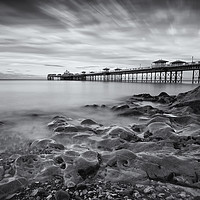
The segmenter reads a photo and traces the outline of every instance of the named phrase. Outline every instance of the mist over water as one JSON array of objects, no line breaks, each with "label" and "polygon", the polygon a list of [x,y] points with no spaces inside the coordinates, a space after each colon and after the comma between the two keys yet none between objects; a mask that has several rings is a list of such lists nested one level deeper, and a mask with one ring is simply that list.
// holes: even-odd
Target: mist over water
[{"label": "mist over water", "polygon": [[119,102],[122,98],[130,96],[134,94],[145,93],[149,93],[152,95],[157,95],[161,92],[164,91],[170,94],[176,94],[187,91],[191,89],[195,88],[196,85],[178,84],[155,84],[133,83],[93,82],[67,81],[0,81],[0,113],[7,112],[18,112],[36,110],[40,111],[57,112],[64,112],[70,109],[75,108],[89,104],[108,104],[112,103]]},{"label": "mist over water", "polygon": [[0,120],[4,125],[0,127],[0,131],[1,149],[7,148],[15,144],[20,144],[20,141],[27,139],[34,139],[47,137],[51,134],[47,128],[47,125],[55,115],[64,115],[76,119],[81,119],[90,118],[105,125],[117,124],[126,125],[138,122],[138,118],[126,118],[118,117],[109,111],[103,110],[86,109],[84,106],[90,104],[94,104],[103,105],[101,104],[112,105],[121,102],[134,94],[145,93],[149,93],[152,95],[157,95],[161,92],[164,91],[170,94],[177,94],[181,92],[185,92],[196,87],[196,85],[182,84],[172,85],[174,84],[155,84],[133,83],[93,82],[69,81],[0,81]]}]

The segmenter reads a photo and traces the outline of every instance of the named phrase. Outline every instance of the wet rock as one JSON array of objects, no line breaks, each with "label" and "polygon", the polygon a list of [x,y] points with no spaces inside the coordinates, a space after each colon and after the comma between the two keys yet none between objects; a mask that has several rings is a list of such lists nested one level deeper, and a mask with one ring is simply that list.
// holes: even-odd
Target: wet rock
[{"label": "wet rock", "polygon": [[166,92],[162,92],[157,96],[160,97],[169,97],[169,96]]},{"label": "wet rock", "polygon": [[147,125],[148,125],[154,122],[160,122],[167,123],[165,124],[171,125],[170,119],[166,116],[160,115],[161,116],[156,116],[151,118],[147,123]]},{"label": "wet rock", "polygon": [[55,176],[62,176],[61,168],[58,166],[54,166],[52,163],[52,165],[44,167],[43,168],[39,174],[38,172],[38,174],[35,178],[36,180],[45,181],[50,179]]},{"label": "wet rock", "polygon": [[151,107],[153,106],[148,105],[147,106],[143,106],[131,108],[123,112],[119,113],[119,116],[133,116],[148,115],[154,115],[158,113],[163,113],[163,111],[156,108]]},{"label": "wet rock", "polygon": [[139,133],[143,132],[146,127],[146,125],[144,124],[133,124],[131,127],[131,129],[135,132]]},{"label": "wet rock", "polygon": [[55,195],[55,199],[58,200],[70,200],[70,196],[68,192],[61,190],[60,190],[56,192]]},{"label": "wet rock", "polygon": [[56,141],[56,142],[65,146],[72,144],[72,137],[76,135],[78,133],[74,132],[71,132],[73,133],[59,133],[53,136],[52,135],[52,139]]},{"label": "wet rock", "polygon": [[155,122],[151,123],[147,126],[146,131],[144,134],[145,139],[146,138],[151,137],[149,138],[163,139],[174,138],[176,137],[176,135],[172,127],[167,124],[163,122]]},{"label": "wet rock", "polygon": [[74,145],[75,144],[88,143],[88,138],[94,134],[92,133],[78,133],[78,134],[72,137]]},{"label": "wet rock", "polygon": [[132,98],[133,99],[139,101],[156,101],[155,97],[154,97],[149,94],[144,93],[144,94],[133,95]]},{"label": "wet rock", "polygon": [[176,108],[176,107],[180,108],[184,107],[188,108],[188,106],[190,110],[189,110],[191,113],[200,114],[200,100],[189,100],[191,101],[177,103],[172,106]]},{"label": "wet rock", "polygon": [[76,126],[72,125],[61,125],[63,126],[59,126],[55,128],[54,127],[54,132],[64,132],[68,133],[69,132],[78,132],[78,128]]},{"label": "wet rock", "polygon": [[14,179],[7,181],[9,182],[6,182],[0,183],[0,199],[5,199],[8,195],[12,194],[18,190],[26,186],[28,183],[27,179],[23,178],[15,178],[17,179],[12,180]]},{"label": "wet rock", "polygon": [[114,106],[111,108],[113,111],[122,111],[127,109],[130,108],[129,105],[125,104],[122,105]]},{"label": "wet rock", "polygon": [[99,168],[99,163],[98,154],[97,152],[88,150],[90,151],[86,151],[79,155],[80,154],[77,154],[72,157],[73,156],[67,157],[66,154],[64,158],[67,164],[68,164],[66,170],[65,168],[64,177],[65,185],[69,187],[74,186],[78,184],[83,182],[87,178],[96,174]]},{"label": "wet rock", "polygon": [[105,174],[105,178],[107,181],[116,182],[135,183],[138,181],[144,180],[145,176],[146,176],[145,172],[138,167],[138,161],[137,157],[134,153],[129,150],[123,149],[110,153],[104,153],[102,156],[102,164],[104,164],[107,166],[105,171],[103,173]]},{"label": "wet rock", "polygon": [[141,139],[137,137],[134,132],[126,128],[121,127],[117,126],[114,126],[110,128],[111,129],[107,131],[107,134],[112,137],[117,137],[118,139],[118,137],[125,140],[129,141],[134,140],[134,141],[138,141]]},{"label": "wet rock", "polygon": [[199,86],[194,89],[190,91],[183,93],[178,94],[177,99],[178,100],[174,103],[179,102],[187,102],[193,100],[200,100],[200,86]]},{"label": "wet rock", "polygon": [[28,179],[33,178],[42,170],[42,161],[40,157],[37,155],[32,154],[28,155],[20,156],[20,157],[16,159],[15,163],[16,171],[16,176],[23,177]]},{"label": "wet rock", "polygon": [[94,121],[90,119],[86,119],[82,121],[81,124],[82,125],[97,125],[97,122]]},{"label": "wet rock", "polygon": [[56,143],[56,141],[52,139],[39,139],[37,140],[36,140],[31,144],[30,149],[35,152],[42,152],[44,153],[46,151],[51,151],[64,150],[64,146],[62,144]]},{"label": "wet rock", "polygon": [[124,140],[122,140],[119,138],[114,138],[100,139],[96,137],[92,137],[88,139],[95,141],[95,144],[96,148],[97,148],[104,151],[111,151],[118,147],[119,146],[124,143]]},{"label": "wet rock", "polygon": [[0,182],[3,178],[5,173],[4,167],[2,166],[0,166]]},{"label": "wet rock", "polygon": [[[182,108],[188,107],[190,108],[190,112],[197,114],[200,114],[200,86],[199,86],[193,90],[189,91],[190,92],[181,93],[177,96],[176,101],[171,105],[175,108]],[[181,111],[180,109],[178,110]]]},{"label": "wet rock", "polygon": [[98,108],[100,106],[96,104],[92,104],[94,105],[85,105],[86,108]]},{"label": "wet rock", "polygon": [[141,111],[140,112],[138,108],[131,108],[123,112],[121,112],[117,115],[122,116],[128,117],[133,116],[141,116],[143,113]]},{"label": "wet rock", "polygon": [[192,158],[185,157],[181,157],[166,155],[162,155],[163,157],[152,156],[150,155],[145,154],[144,153],[143,158],[145,160],[144,169],[146,171],[147,175],[150,179],[159,180],[178,184],[191,187],[196,187],[200,188],[200,183],[198,178],[200,174],[200,163],[196,160]]},{"label": "wet rock", "polygon": [[60,126],[64,126],[68,124],[65,117],[61,116],[57,116],[53,118],[53,121],[48,124],[49,129],[50,128],[54,128]]}]

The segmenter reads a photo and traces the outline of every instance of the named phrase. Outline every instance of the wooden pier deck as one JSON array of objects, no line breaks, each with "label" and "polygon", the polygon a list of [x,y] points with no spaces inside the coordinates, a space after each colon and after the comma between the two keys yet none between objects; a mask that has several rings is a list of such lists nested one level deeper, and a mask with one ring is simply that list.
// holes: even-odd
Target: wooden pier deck
[{"label": "wooden pier deck", "polygon": [[[47,79],[50,80],[65,80],[88,81],[100,81],[123,82],[130,82],[153,83],[183,83],[184,81],[188,81],[193,84],[199,84],[200,82],[200,62],[192,62],[190,63],[184,63],[180,65],[174,65],[170,64],[153,66],[144,68],[124,69],[120,69],[110,70],[107,68],[100,72],[92,72],[88,73],[84,72],[80,74],[71,74],[73,73],[65,74],[48,74]],[[186,73],[186,72],[190,72],[191,73]]]}]

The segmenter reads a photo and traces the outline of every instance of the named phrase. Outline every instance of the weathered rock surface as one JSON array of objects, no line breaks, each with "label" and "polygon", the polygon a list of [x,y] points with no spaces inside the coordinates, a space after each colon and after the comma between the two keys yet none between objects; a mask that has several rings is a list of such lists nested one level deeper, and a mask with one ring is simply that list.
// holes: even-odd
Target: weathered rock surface
[{"label": "weathered rock surface", "polygon": [[26,186],[28,183],[27,179],[23,178],[16,178],[18,179],[10,180],[9,181],[4,183],[0,183],[0,199],[2,199],[2,200],[10,194],[14,193],[15,192],[21,188]]},{"label": "weathered rock surface", "polygon": [[[198,88],[187,93],[181,94],[176,97],[163,92],[156,96],[152,96],[148,94],[135,95],[125,103],[112,107],[111,109],[115,115],[122,117],[129,117],[134,120],[132,125],[128,126],[116,125],[104,126],[92,119],[74,120],[61,116],[56,116],[48,126],[52,135],[50,138],[34,140],[23,154],[16,154],[6,159],[0,159],[0,199],[5,199],[9,194],[11,199],[15,196],[17,200],[22,199],[27,196],[36,199],[122,199],[185,199],[194,200],[193,197],[198,199],[200,192],[200,124],[199,112],[200,86]],[[150,101],[156,103],[156,108],[152,105],[141,105],[141,101]],[[29,183],[33,188],[28,187],[24,190],[20,188],[27,187]],[[104,190],[110,188],[109,192],[116,191],[112,194]],[[92,105],[92,108],[101,108],[97,105]],[[17,196],[20,192],[18,191],[23,191],[21,197]],[[158,107],[159,103],[163,103],[162,107]],[[139,105],[134,103],[140,101]],[[126,189],[121,190],[125,185]],[[112,185],[117,188],[112,189]],[[92,187],[95,191],[90,191]],[[55,181],[50,183],[51,180]]]},{"label": "weathered rock surface", "polygon": [[200,181],[198,177],[200,176],[200,164],[197,160],[190,158],[179,156],[173,156],[169,155],[161,156],[153,156],[146,154],[148,155],[143,154],[143,159],[145,159],[144,169],[146,172],[148,177],[151,179],[164,181],[191,187],[200,187]]}]

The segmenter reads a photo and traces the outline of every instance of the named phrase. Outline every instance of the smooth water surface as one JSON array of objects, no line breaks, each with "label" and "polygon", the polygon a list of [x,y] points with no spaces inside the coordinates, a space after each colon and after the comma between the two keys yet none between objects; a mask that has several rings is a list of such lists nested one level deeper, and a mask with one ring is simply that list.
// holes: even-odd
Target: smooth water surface
[{"label": "smooth water surface", "polygon": [[134,94],[145,93],[149,93],[152,95],[157,95],[161,92],[164,91],[170,94],[176,94],[187,91],[196,87],[196,85],[182,84],[156,84],[134,83],[101,82],[92,82],[70,81],[0,81],[0,114],[4,112],[40,110],[41,111],[47,111],[51,112],[61,111],[61,112],[68,109],[75,108],[89,104],[107,104],[116,102],[120,100],[121,98],[130,96]]}]

